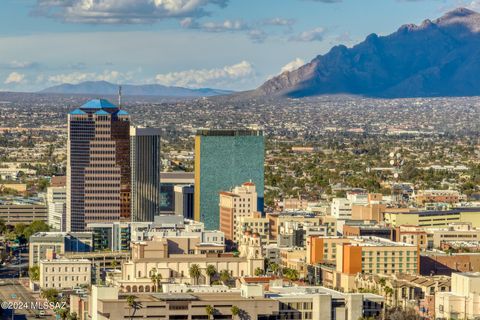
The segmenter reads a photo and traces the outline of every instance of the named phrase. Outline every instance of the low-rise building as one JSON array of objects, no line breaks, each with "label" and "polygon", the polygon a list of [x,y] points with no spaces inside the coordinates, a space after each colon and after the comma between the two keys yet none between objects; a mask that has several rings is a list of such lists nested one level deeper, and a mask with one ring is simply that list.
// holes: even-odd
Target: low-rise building
[{"label": "low-rise building", "polygon": [[51,260],[40,260],[39,265],[39,275],[40,273],[39,284],[41,289],[55,288],[56,289],[63,289],[72,288],[80,286],[87,286],[91,284],[91,278],[92,272],[91,265],[91,261],[87,259],[53,259]]},{"label": "low-rise building", "polygon": [[418,190],[414,196],[414,199],[417,205],[422,206],[429,203],[451,203],[449,204],[457,203],[464,199],[467,200],[460,193],[459,191],[453,190]]},{"label": "low-rise building", "polygon": [[116,287],[106,287],[94,286],[86,300],[74,295],[71,299],[71,312],[76,312],[79,316],[79,320],[106,320],[127,319],[134,313],[136,318],[163,319],[209,319],[205,309],[210,306],[214,316],[219,319],[233,319],[232,306],[236,307],[244,319],[276,320],[279,310],[279,305],[276,300],[265,297],[262,290],[256,290],[258,286],[252,287],[244,286],[240,292],[201,293],[151,293],[145,294],[133,293],[135,304],[130,308],[127,299],[132,293],[124,294]]},{"label": "low-rise building", "polygon": [[435,295],[435,317],[438,319],[474,319],[479,317],[480,313],[480,294],[478,291],[480,284],[480,272],[470,272],[468,273],[453,273],[451,280],[451,292],[437,292]]},{"label": "low-rise building", "polygon": [[91,232],[40,232],[31,236],[29,240],[29,267],[39,263],[40,260],[46,259],[49,250],[57,255],[63,255],[69,252],[88,252],[92,251],[93,245],[93,236]]},{"label": "low-rise building", "polygon": [[0,202],[0,220],[3,220],[7,225],[28,224],[38,220],[47,223],[48,221],[48,211],[47,206],[43,203],[37,200],[27,201],[32,203],[25,203],[28,202],[23,200],[20,202],[16,201]]},{"label": "low-rise building", "polygon": [[[185,242],[173,242],[173,240],[164,238],[155,238],[149,241],[132,242],[131,246],[132,250],[132,259],[122,264],[122,273],[120,278],[115,281],[122,291],[127,292],[144,292],[147,290],[152,291],[153,285],[151,279],[152,272],[160,274],[164,282],[178,283],[203,284],[207,282],[206,267],[212,264],[218,272],[225,270],[229,271],[231,277],[235,278],[248,275],[254,275],[256,268],[263,269],[264,259],[261,255],[245,256],[241,255],[237,257],[230,253],[223,253],[223,247],[209,246],[202,247],[194,251],[186,251],[189,246],[189,239],[185,239]],[[197,279],[192,277],[190,273],[190,269],[193,265],[197,265],[200,270],[201,275]]]},{"label": "low-rise building", "polygon": [[416,310],[421,317],[434,318],[435,306],[435,293],[450,291],[450,278],[445,276],[423,276],[403,274],[382,275],[370,274],[358,274],[355,278],[355,292],[371,292],[383,295],[388,306],[394,307],[411,308]]}]

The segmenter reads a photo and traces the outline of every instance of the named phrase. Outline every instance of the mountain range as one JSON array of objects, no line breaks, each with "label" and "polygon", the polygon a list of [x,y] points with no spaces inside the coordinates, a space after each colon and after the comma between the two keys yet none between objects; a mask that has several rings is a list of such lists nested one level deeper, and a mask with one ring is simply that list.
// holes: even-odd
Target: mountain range
[{"label": "mountain range", "polygon": [[315,57],[312,61],[293,71],[283,73],[267,81],[257,89],[245,94],[253,97],[272,96],[303,97],[327,94],[349,94],[391,98],[402,97],[467,96],[480,95],[480,14],[469,9],[458,8],[435,20],[426,20],[419,25],[410,24],[402,26],[395,32],[386,36],[370,35],[362,42],[350,48],[340,45],[333,47],[328,53]]},{"label": "mountain range", "polygon": [[[232,91],[206,88],[194,89],[179,87],[166,86],[155,84],[151,84],[147,85],[122,85],[122,94],[129,96],[144,96],[179,97],[206,97],[210,96],[225,95],[234,92]],[[75,84],[63,84],[47,88],[38,93],[59,94],[74,94],[97,95],[117,95],[118,91],[118,85],[105,81],[88,81]]]}]

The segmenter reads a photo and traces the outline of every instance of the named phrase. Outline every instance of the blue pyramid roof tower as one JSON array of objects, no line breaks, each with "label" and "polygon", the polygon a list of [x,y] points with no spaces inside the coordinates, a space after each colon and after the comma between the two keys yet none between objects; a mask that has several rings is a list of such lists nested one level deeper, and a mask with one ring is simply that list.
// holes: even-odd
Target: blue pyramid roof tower
[{"label": "blue pyramid roof tower", "polygon": [[105,99],[94,99],[87,102],[80,107],[82,109],[102,109],[113,108],[117,108],[116,106],[107,100]]}]

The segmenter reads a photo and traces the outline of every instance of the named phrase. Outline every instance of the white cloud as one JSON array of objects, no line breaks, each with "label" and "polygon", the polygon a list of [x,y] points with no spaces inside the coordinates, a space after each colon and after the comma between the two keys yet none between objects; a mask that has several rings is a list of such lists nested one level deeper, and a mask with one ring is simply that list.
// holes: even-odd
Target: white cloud
[{"label": "white cloud", "polygon": [[203,16],[208,14],[204,7],[212,4],[222,7],[226,6],[229,0],[38,0],[34,10],[34,14],[41,15],[68,22],[77,23],[110,24],[137,24],[152,23],[159,20],[167,18],[181,18],[195,16]]},{"label": "white cloud", "polygon": [[305,62],[303,59],[297,58],[296,59],[290,62],[281,68],[281,73],[285,72],[289,72],[297,69],[305,64]]},{"label": "white cloud", "polygon": [[252,65],[246,61],[240,61],[242,62],[232,65],[225,66],[222,68],[189,70],[177,72],[173,72],[164,74],[157,74],[155,78],[158,83],[165,85],[169,85],[189,87],[216,86],[220,85],[221,86],[228,85],[229,83],[247,79],[254,76],[254,70]]},{"label": "white cloud", "polygon": [[5,78],[4,84],[15,84],[23,82],[25,78],[25,75],[17,72],[14,72],[10,73],[6,79]]},{"label": "white cloud", "polygon": [[[48,82],[54,84],[60,84],[65,83],[74,84],[85,81],[98,81],[119,82],[117,81],[123,82],[132,79],[132,73],[122,73],[118,71],[112,70],[110,71],[106,70],[102,73],[86,72],[75,72],[48,76]],[[44,79],[43,78],[36,78],[38,79]]]},{"label": "white cloud", "polygon": [[291,26],[296,23],[294,19],[288,19],[276,17],[274,18],[268,19],[263,21],[263,24],[267,25],[278,26]]},{"label": "white cloud", "polygon": [[302,32],[299,34],[290,38],[290,40],[295,41],[305,42],[318,41],[322,41],[326,32],[326,29],[321,27],[317,27],[317,28],[310,30]]}]

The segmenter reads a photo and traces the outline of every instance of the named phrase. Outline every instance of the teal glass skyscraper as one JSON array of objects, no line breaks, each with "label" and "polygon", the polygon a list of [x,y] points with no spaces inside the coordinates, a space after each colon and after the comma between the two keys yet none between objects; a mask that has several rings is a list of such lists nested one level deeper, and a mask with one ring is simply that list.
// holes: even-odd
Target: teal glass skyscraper
[{"label": "teal glass skyscraper", "polygon": [[264,157],[265,149],[263,131],[243,129],[239,130],[213,130],[205,129],[197,131],[195,142],[195,183],[194,216],[195,220],[205,222],[205,229],[219,229],[219,192],[229,190],[245,182],[252,181],[256,186],[258,194],[258,211],[263,212],[264,196]]}]

